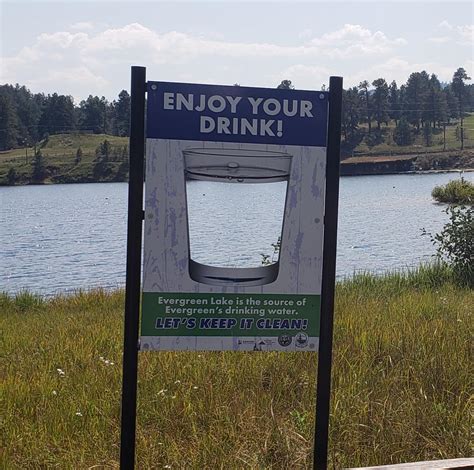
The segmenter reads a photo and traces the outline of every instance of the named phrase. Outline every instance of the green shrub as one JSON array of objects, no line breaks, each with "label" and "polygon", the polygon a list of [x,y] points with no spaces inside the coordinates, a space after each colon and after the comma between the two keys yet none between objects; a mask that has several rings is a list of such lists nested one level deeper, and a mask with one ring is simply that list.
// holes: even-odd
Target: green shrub
[{"label": "green shrub", "polygon": [[452,267],[455,278],[459,284],[474,287],[474,210],[472,207],[460,206],[450,206],[445,210],[449,217],[449,221],[443,228],[441,232],[433,236],[429,234],[432,242],[437,248],[437,255],[440,260],[448,263]]},{"label": "green shrub", "polygon": [[444,203],[449,203],[469,205],[474,205],[474,184],[462,178],[458,180],[453,180],[442,186],[435,186],[432,192],[432,196],[436,201]]}]

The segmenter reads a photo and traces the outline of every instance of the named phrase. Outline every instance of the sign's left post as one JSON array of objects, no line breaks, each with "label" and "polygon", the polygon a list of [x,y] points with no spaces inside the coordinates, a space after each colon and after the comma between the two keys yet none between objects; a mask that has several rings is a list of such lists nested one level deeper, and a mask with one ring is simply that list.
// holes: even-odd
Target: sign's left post
[{"label": "sign's left post", "polygon": [[146,71],[144,67],[132,66],[131,71],[131,100],[129,158],[130,165],[129,176],[128,210],[126,278],[124,330],[123,369],[121,412],[121,430],[120,469],[125,470],[133,470],[135,462],[136,407],[137,395],[137,378],[140,298],[141,286],[141,262],[143,210],[144,161],[145,139],[145,113]]}]

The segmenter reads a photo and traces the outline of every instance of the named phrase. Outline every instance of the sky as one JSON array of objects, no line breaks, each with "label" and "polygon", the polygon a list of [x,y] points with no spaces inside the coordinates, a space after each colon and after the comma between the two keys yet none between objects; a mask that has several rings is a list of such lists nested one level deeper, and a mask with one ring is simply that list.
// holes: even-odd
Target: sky
[{"label": "sky", "polygon": [[102,0],[76,2],[72,1],[0,1],[0,83],[17,83],[27,86],[32,92],[59,93],[73,96],[76,103],[92,94],[114,100],[122,89],[129,89],[131,64],[147,67],[147,79],[153,80],[268,87],[275,88],[283,79],[290,79],[298,89],[319,89],[328,82],[331,75],[344,76],[344,88],[382,77],[389,82],[405,83],[410,73],[425,70],[438,76],[441,81],[449,82],[458,67],[464,67],[471,78],[474,73],[473,46],[474,42],[473,3],[432,0],[428,2],[406,1],[289,1],[284,2],[256,1],[149,1],[141,2]]}]

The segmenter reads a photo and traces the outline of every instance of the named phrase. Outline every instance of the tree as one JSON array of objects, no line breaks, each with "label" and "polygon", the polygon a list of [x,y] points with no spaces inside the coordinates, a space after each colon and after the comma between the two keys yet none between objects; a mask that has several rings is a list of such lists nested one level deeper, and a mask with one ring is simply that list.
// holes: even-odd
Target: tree
[{"label": "tree", "polygon": [[35,153],[33,161],[33,165],[32,180],[35,182],[41,182],[45,179],[47,175],[47,171],[45,167],[44,160],[40,149],[38,148]]},{"label": "tree", "polygon": [[113,103],[115,115],[115,119],[117,135],[122,136],[129,136],[130,118],[130,96],[126,90],[122,90],[118,95],[119,99]]},{"label": "tree", "polygon": [[388,115],[389,103],[389,88],[384,78],[380,78],[373,81],[372,84],[375,88],[372,98],[373,115],[377,123],[377,128],[380,132],[381,124],[384,121],[388,126],[389,113]]},{"label": "tree", "polygon": [[96,151],[96,159],[101,159],[107,163],[112,152],[112,147],[110,143],[106,138],[97,148]]},{"label": "tree", "polygon": [[430,123],[426,123],[423,128],[423,136],[425,144],[428,147],[432,145],[432,140],[433,132],[431,126],[428,124]]},{"label": "tree", "polygon": [[8,172],[7,175],[7,184],[10,185],[15,185],[15,183],[19,180],[18,175],[14,167],[10,167]]},{"label": "tree", "polygon": [[121,160],[124,162],[128,162],[129,160],[129,153],[128,146],[126,145],[122,147],[121,156]]},{"label": "tree", "polygon": [[370,106],[370,96],[368,88],[370,83],[366,80],[359,83],[358,87],[360,91],[361,100],[365,109],[365,117],[368,124],[368,132],[370,136],[371,130],[372,112]]},{"label": "tree", "polygon": [[459,105],[459,110],[461,133],[460,137],[461,143],[461,149],[464,149],[464,124],[463,122],[466,105],[469,98],[465,84],[465,80],[470,80],[464,68],[461,67],[457,69],[453,76],[451,87],[458,101]]},{"label": "tree", "polygon": [[72,97],[54,93],[45,98],[41,114],[38,125],[40,134],[42,137],[45,133],[52,134],[62,133],[74,130],[76,127],[74,105]]},{"label": "tree", "polygon": [[292,80],[282,80],[280,84],[277,87],[277,89],[285,89],[292,90],[295,88],[291,81]]},{"label": "tree", "polygon": [[389,117],[395,121],[395,125],[400,117],[400,92],[397,87],[396,81],[392,81],[389,87],[389,99],[388,97],[389,105],[389,112],[388,110]]},{"label": "tree", "polygon": [[0,150],[7,150],[12,148],[17,144],[18,134],[18,121],[16,111],[9,96],[0,94]]},{"label": "tree", "polygon": [[90,130],[97,134],[100,133],[106,133],[107,121],[107,102],[105,97],[100,98],[96,96],[89,95],[87,99],[80,102],[81,127],[85,129]]},{"label": "tree", "polygon": [[443,90],[443,95],[444,93],[447,105],[448,122],[450,118],[457,119],[459,116],[459,102],[456,96],[453,92],[451,88],[452,87],[448,87]]},{"label": "tree", "polygon": [[0,94],[8,96],[15,111],[17,116],[17,143],[34,142],[38,141],[38,122],[41,112],[42,101],[37,99],[37,95],[33,95],[26,87],[16,84],[15,86],[9,85],[0,86]]},{"label": "tree", "polygon": [[361,110],[361,104],[357,87],[353,87],[347,90],[343,90],[343,95],[342,106],[343,110],[342,115],[342,129],[346,143],[356,144],[355,140],[359,130],[359,123],[362,117]]},{"label": "tree", "polygon": [[404,114],[410,123],[416,127],[419,132],[422,121],[423,107],[429,88],[429,75],[424,71],[411,74],[407,82],[405,93]]},{"label": "tree", "polygon": [[96,149],[96,156],[95,163],[93,171],[94,178],[98,180],[103,179],[109,177],[112,171],[111,166],[109,163],[109,158],[112,152],[112,148],[110,143],[108,140],[104,140]]},{"label": "tree", "polygon": [[466,129],[464,129],[459,125],[457,125],[455,131],[455,137],[457,141],[461,142],[462,139],[467,139],[469,138]]},{"label": "tree", "polygon": [[413,141],[413,137],[411,129],[407,119],[403,115],[399,121],[398,125],[394,133],[394,141],[398,144],[396,145],[405,146],[410,145]]},{"label": "tree", "polygon": [[441,84],[435,74],[432,74],[429,80],[429,88],[425,98],[423,114],[423,119],[424,123],[435,127],[437,122],[440,127],[440,125],[447,120],[448,114],[448,107],[445,94],[442,91]]},{"label": "tree", "polygon": [[76,152],[75,161],[75,163],[76,165],[80,163],[82,161],[83,153],[81,146],[80,148],[79,146]]}]

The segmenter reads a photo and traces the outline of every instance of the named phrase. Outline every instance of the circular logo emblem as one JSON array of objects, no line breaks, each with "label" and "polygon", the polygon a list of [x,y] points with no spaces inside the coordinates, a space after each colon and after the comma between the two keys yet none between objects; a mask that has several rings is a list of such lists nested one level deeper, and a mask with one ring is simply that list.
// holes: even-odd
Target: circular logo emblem
[{"label": "circular logo emblem", "polygon": [[308,335],[305,333],[301,332],[296,335],[295,340],[296,347],[298,347],[302,348],[307,346],[308,342]]},{"label": "circular logo emblem", "polygon": [[292,341],[292,337],[289,335],[282,335],[278,337],[278,342],[281,346],[285,347],[290,345]]}]

